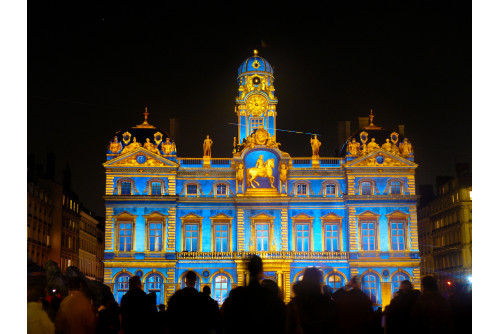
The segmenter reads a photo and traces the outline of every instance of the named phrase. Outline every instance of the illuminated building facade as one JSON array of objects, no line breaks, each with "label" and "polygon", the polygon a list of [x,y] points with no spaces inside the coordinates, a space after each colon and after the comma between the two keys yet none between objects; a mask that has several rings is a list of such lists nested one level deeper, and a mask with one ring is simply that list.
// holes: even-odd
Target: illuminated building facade
[{"label": "illuminated building facade", "polygon": [[448,282],[459,282],[466,285],[471,283],[469,279],[472,275],[472,176],[469,170],[463,165],[457,165],[457,177],[446,180],[437,183],[438,195],[430,201],[421,202],[418,211],[419,238],[421,243],[420,249],[422,261],[421,263],[422,275],[430,275],[436,278],[442,291],[446,292],[448,288]]},{"label": "illuminated building facade", "polygon": [[304,268],[317,265],[324,272],[324,283],[336,290],[354,276],[358,277],[364,290],[376,305],[388,305],[394,288],[406,278],[420,286],[420,262],[418,246],[415,183],[415,164],[411,144],[403,135],[374,125],[371,113],[370,123],[350,136],[342,149],[341,157],[324,157],[320,155],[320,141],[315,135],[304,145],[311,145],[312,155],[308,157],[294,157],[280,149],[276,134],[277,98],[275,94],[273,67],[255,51],[238,69],[238,88],[235,111],[239,126],[231,158],[211,158],[211,138],[202,139],[204,155],[198,158],[180,157],[173,139],[165,132],[148,123],[148,111],[143,123],[114,135],[107,149],[105,197],[105,281],[113,290],[118,302],[128,289],[128,280],[133,274],[142,277],[145,292],[156,291],[158,304],[167,302],[169,296],[183,286],[183,276],[189,269],[197,272],[199,288],[208,284],[212,289],[212,296],[221,303],[232,288],[245,284],[249,278],[245,261],[254,253],[263,258],[265,276],[276,281],[283,290],[286,302],[291,299],[291,285],[301,279]]}]

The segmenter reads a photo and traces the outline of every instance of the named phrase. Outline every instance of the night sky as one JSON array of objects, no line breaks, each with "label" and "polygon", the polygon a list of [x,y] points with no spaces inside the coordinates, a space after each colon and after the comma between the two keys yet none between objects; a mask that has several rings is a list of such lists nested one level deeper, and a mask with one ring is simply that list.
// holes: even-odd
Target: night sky
[{"label": "night sky", "polygon": [[[144,107],[148,107],[150,123],[169,132],[169,118],[176,118],[180,124],[180,133],[175,138],[180,157],[202,157],[202,141],[208,133],[213,139],[212,157],[230,157],[233,139],[237,134],[235,106],[237,68],[255,49],[274,66],[276,95],[279,101],[277,109],[277,129],[318,133],[321,143],[320,156],[334,157],[341,146],[337,141],[337,121],[350,120],[352,132],[357,131],[357,118],[374,110],[374,124],[392,130],[402,123],[414,149],[418,184],[434,184],[436,175],[454,175],[454,165],[459,162],[472,163],[472,26],[470,3],[461,4],[451,1],[410,1],[410,5],[396,6],[384,1],[376,6],[329,7],[306,5],[284,8],[265,2],[245,2],[240,4],[216,5],[210,2],[170,2],[164,7],[153,7],[141,1],[134,6],[83,1],[36,1],[28,5],[28,153],[35,154],[38,163],[44,163],[48,151],[56,153],[57,180],[62,182],[62,171],[68,162],[72,172],[72,188],[85,206],[103,216],[104,210],[104,167],[106,147],[116,132],[142,123]],[[312,155],[308,135],[278,131],[277,138],[283,150],[297,157]]]}]

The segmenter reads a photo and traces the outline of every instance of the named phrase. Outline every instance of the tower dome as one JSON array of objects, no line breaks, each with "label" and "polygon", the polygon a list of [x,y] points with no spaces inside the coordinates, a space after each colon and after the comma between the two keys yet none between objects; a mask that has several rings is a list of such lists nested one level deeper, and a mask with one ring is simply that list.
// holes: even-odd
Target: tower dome
[{"label": "tower dome", "polygon": [[238,71],[238,80],[241,76],[248,75],[257,74],[273,76],[274,71],[272,67],[267,60],[258,55],[258,51],[254,49],[254,55],[248,58],[239,66]]}]

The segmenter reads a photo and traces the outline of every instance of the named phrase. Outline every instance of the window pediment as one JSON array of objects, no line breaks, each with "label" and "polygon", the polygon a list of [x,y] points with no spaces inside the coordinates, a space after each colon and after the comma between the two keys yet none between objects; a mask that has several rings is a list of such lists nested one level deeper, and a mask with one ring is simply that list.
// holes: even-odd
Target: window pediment
[{"label": "window pediment", "polygon": [[370,217],[377,218],[381,216],[380,214],[377,214],[369,210],[367,210],[360,214],[356,215],[357,217],[362,218],[366,218]]},{"label": "window pediment", "polygon": [[389,218],[396,219],[407,219],[409,216],[409,214],[407,214],[399,210],[397,210],[385,215]]},{"label": "window pediment", "polygon": [[343,217],[338,215],[334,213],[329,213],[321,217],[322,220],[332,220],[339,221],[343,219]]},{"label": "window pediment", "polygon": [[126,211],[124,211],[118,214],[114,215],[115,218],[122,220],[133,220],[138,216]]}]

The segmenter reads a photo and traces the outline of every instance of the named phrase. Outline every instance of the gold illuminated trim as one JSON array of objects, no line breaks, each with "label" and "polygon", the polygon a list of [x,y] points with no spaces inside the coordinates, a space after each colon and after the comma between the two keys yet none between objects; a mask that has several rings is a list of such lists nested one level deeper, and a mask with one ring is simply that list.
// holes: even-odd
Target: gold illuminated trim
[{"label": "gold illuminated trim", "polygon": [[412,283],[414,280],[414,278],[406,271],[400,268],[401,269],[399,269],[395,271],[388,277],[388,281],[392,283],[394,282],[392,280],[394,275],[399,274],[405,274],[409,279]]},{"label": "gold illuminated trim", "polygon": [[343,273],[335,268],[333,270],[329,272],[324,275],[324,284],[328,284],[328,279],[333,275],[337,275],[341,277],[344,281],[344,283],[345,285],[348,281],[347,276]]}]

